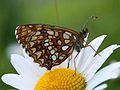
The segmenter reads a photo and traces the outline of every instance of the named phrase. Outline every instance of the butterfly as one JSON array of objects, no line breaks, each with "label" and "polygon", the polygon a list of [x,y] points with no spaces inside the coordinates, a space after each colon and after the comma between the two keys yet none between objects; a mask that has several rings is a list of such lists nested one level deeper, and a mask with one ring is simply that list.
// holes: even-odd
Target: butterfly
[{"label": "butterfly", "polygon": [[51,70],[51,68],[62,63],[64,61],[71,55],[74,49],[79,53],[81,49],[85,47],[84,43],[84,39],[85,39],[88,33],[88,30],[84,28],[81,32],[74,31],[74,30],[63,27],[51,25],[43,24],[27,24],[25,25],[21,25],[16,27],[16,38],[17,38],[19,43],[23,45],[22,46],[28,54],[28,55],[34,59],[34,62],[38,63],[41,67],[45,67],[49,70]]}]

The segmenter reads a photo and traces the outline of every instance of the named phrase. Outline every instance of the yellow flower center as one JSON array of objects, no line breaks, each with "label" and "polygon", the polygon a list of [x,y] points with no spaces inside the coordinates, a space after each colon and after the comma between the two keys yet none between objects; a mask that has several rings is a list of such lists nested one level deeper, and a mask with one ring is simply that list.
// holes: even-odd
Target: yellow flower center
[{"label": "yellow flower center", "polygon": [[60,68],[62,69],[58,68],[60,69],[55,69],[47,72],[39,79],[36,85],[34,90],[85,90],[86,84],[85,85],[85,80],[81,74],[76,71],[66,68]]}]

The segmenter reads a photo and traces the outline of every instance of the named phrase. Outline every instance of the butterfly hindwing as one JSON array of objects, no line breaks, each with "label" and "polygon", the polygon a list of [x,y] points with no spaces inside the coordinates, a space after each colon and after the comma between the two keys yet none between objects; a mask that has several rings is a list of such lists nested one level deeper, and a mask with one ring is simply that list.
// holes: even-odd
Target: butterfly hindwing
[{"label": "butterfly hindwing", "polygon": [[76,42],[76,38],[78,34],[77,32],[70,30],[66,28],[54,26],[48,25],[31,24],[27,24],[29,25],[22,25],[17,27],[16,30],[16,36],[18,39],[19,43],[21,43],[23,47],[24,48],[25,48],[27,53],[34,59],[34,61],[40,64],[40,66],[45,67],[48,69],[50,69],[54,66],[61,64],[64,61],[70,56],[73,51]]}]

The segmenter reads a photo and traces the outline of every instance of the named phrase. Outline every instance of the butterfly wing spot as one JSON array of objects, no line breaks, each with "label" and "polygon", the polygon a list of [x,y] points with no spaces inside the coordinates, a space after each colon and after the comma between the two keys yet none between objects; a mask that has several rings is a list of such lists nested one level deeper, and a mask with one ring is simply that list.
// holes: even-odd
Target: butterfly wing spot
[{"label": "butterfly wing spot", "polygon": [[55,50],[53,49],[49,52],[52,54],[56,53],[55,52]]},{"label": "butterfly wing spot", "polygon": [[65,44],[69,43],[71,41],[69,40],[65,40]]},{"label": "butterfly wing spot", "polygon": [[67,32],[64,32],[68,35],[71,36],[71,33]]},{"label": "butterfly wing spot", "polygon": [[38,39],[43,39],[43,36],[38,36]]},{"label": "butterfly wing spot", "polygon": [[62,56],[59,57],[60,61],[61,60],[65,58]]},{"label": "butterfly wing spot", "polygon": [[58,52],[57,52],[55,54],[58,58]]},{"label": "butterfly wing spot", "polygon": [[72,46],[68,53],[72,53],[73,52],[73,48]]},{"label": "butterfly wing spot", "polygon": [[23,37],[24,36],[27,34],[27,31],[25,31],[21,33]]},{"label": "butterfly wing spot", "polygon": [[37,27],[37,30],[42,30],[42,28],[41,27]]},{"label": "butterfly wing spot", "polygon": [[54,35],[54,31],[49,30],[49,31],[46,32],[50,35]]},{"label": "butterfly wing spot", "polygon": [[59,56],[59,59],[64,59],[65,58],[65,54],[61,54],[63,55]]},{"label": "butterfly wing spot", "polygon": [[36,48],[32,48],[31,47],[32,53],[35,53],[36,52]]},{"label": "butterfly wing spot", "polygon": [[18,40],[18,43],[20,43],[20,40]]},{"label": "butterfly wing spot", "polygon": [[16,35],[16,39],[18,39],[18,35]]},{"label": "butterfly wing spot", "polygon": [[56,38],[57,37],[59,36],[59,35],[57,31],[55,33]]},{"label": "butterfly wing spot", "polygon": [[63,38],[66,39],[70,39],[70,36],[68,34],[64,33],[63,34]]},{"label": "butterfly wing spot", "polygon": [[20,27],[21,26],[17,26],[15,32],[15,36],[17,32],[17,28],[18,30]]},{"label": "butterfly wing spot", "polygon": [[42,33],[39,31],[37,31],[35,35],[40,35]]},{"label": "butterfly wing spot", "polygon": [[61,40],[58,40],[58,45],[61,45],[62,44]]},{"label": "butterfly wing spot", "polygon": [[32,36],[32,37],[31,41],[35,41],[37,38],[37,36]]},{"label": "butterfly wing spot", "polygon": [[31,27],[30,28],[34,26],[30,25],[27,27]]},{"label": "butterfly wing spot", "polygon": [[54,48],[55,51],[59,50],[57,49],[59,48]]},{"label": "butterfly wing spot", "polygon": [[34,54],[36,54],[37,58],[41,57],[42,53],[41,51],[38,51]]},{"label": "butterfly wing spot", "polygon": [[57,59],[57,56],[56,55],[52,55],[52,60],[56,61],[55,60]]},{"label": "butterfly wing spot", "polygon": [[42,53],[45,54],[45,49],[44,50],[43,48]]},{"label": "butterfly wing spot", "polygon": [[53,45],[53,42],[49,42],[49,45]]},{"label": "butterfly wing spot", "polygon": [[68,49],[69,46],[63,46],[62,49],[64,52],[67,48]]},{"label": "butterfly wing spot", "polygon": [[39,59],[43,65],[44,62],[44,59]]},{"label": "butterfly wing spot", "polygon": [[44,46],[49,46],[49,43],[45,43]]},{"label": "butterfly wing spot", "polygon": [[48,49],[51,50],[52,48],[52,46],[48,46]]},{"label": "butterfly wing spot", "polygon": [[26,27],[24,25],[20,28],[24,29]]},{"label": "butterfly wing spot", "polygon": [[73,35],[74,40],[76,40],[76,36]]},{"label": "butterfly wing spot", "polygon": [[28,33],[30,33],[33,31],[31,29],[26,31],[28,31]]},{"label": "butterfly wing spot", "polygon": [[51,39],[54,37],[49,35],[48,38]]},{"label": "butterfly wing spot", "polygon": [[33,47],[34,46],[34,42],[30,42],[29,41],[30,47]]},{"label": "butterfly wing spot", "polygon": [[47,39],[43,42],[49,42],[51,40]]}]

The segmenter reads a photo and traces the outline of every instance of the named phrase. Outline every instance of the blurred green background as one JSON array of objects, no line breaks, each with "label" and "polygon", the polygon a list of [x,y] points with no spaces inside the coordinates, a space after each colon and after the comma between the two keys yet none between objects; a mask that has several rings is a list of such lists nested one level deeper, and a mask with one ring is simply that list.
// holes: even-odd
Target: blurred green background
[{"label": "blurred green background", "polygon": [[[16,73],[13,67],[11,66],[10,61],[10,57],[6,54],[7,52],[7,46],[8,48],[10,44],[17,43],[17,40],[15,38],[14,32],[17,25],[24,24],[35,24],[33,23],[42,24],[49,24],[62,26],[73,29],[77,31],[81,30],[82,25],[83,25],[88,18],[89,16],[94,15],[98,16],[99,20],[93,22],[88,25],[90,36],[89,34],[89,38],[88,42],[89,42],[94,38],[98,36],[103,34],[107,34],[108,35],[104,42],[100,48],[99,51],[110,45],[115,43],[119,44],[120,42],[120,0],[58,0],[58,4],[59,24],[58,23],[58,18],[56,14],[56,8],[55,1],[53,0],[0,0],[0,78],[3,74],[8,73]],[[109,85],[109,87],[105,90],[120,90],[120,78],[119,78],[115,80],[106,81]],[[120,48],[113,53],[108,60],[104,65],[104,66],[108,64],[112,61],[120,61]],[[0,80],[0,90],[10,90],[13,88],[5,84]]]}]

